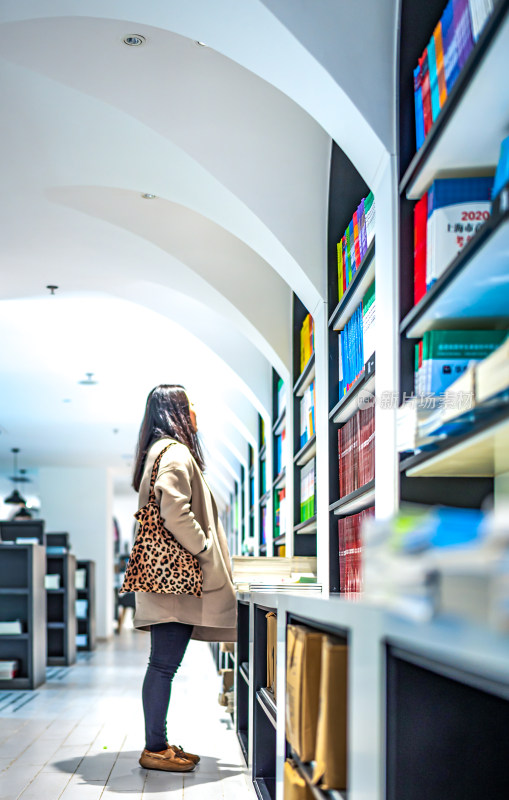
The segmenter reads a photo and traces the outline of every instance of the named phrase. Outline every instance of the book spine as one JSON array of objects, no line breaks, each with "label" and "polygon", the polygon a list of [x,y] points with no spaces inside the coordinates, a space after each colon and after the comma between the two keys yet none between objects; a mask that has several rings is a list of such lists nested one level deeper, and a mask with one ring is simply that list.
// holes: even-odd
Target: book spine
[{"label": "book spine", "polygon": [[432,36],[428,44],[427,50],[428,52],[428,65],[430,84],[430,91],[432,115],[433,122],[437,119],[440,112],[440,104],[438,84],[438,77],[436,57],[434,36]]},{"label": "book spine", "polygon": [[419,62],[421,70],[421,81],[424,119],[425,135],[427,135],[432,126],[433,121],[431,100],[430,80],[428,62],[428,52],[426,48]]},{"label": "book spine", "polygon": [[426,292],[426,243],[427,235],[428,197],[426,192],[422,198],[418,201],[414,209],[414,303],[419,302]]},{"label": "book spine", "polygon": [[346,250],[347,256],[346,260],[347,270],[347,285],[349,285],[352,279],[352,271],[351,254],[350,231],[348,227],[345,232],[346,244]]},{"label": "book spine", "polygon": [[366,220],[365,215],[365,201],[363,197],[359,206],[359,226],[361,242],[361,257],[364,258],[367,252]]},{"label": "book spine", "polygon": [[423,106],[422,101],[421,72],[419,63],[414,70],[414,91],[415,113],[416,135],[416,146],[418,151],[424,142],[425,135],[424,126]]},{"label": "book spine", "polygon": [[442,27],[444,58],[444,66],[447,92],[450,93],[455,82],[459,74],[459,67],[457,43],[454,30],[453,0],[449,0],[442,16]]},{"label": "book spine", "polygon": [[433,34],[435,45],[436,62],[440,109],[444,106],[447,98],[447,89],[445,77],[444,58],[443,48],[442,25],[441,21],[439,21]]},{"label": "book spine", "polygon": [[455,35],[457,40],[458,54],[458,63],[460,72],[466,62],[474,44],[472,32],[468,0],[453,0],[453,10],[455,30]]},{"label": "book spine", "polygon": [[349,231],[350,253],[351,271],[351,275],[350,280],[352,279],[356,271],[357,266],[355,258],[355,246],[354,227],[353,218],[349,224],[348,233]]},{"label": "book spine", "polygon": [[343,296],[344,291],[343,282],[343,251],[342,244],[340,241],[337,245],[337,252],[338,274],[338,300],[340,301]]},{"label": "book spine", "polygon": [[360,265],[361,261],[361,252],[360,245],[359,228],[358,213],[357,209],[354,213],[353,221],[354,233],[355,257],[356,265],[356,269],[358,269]]}]

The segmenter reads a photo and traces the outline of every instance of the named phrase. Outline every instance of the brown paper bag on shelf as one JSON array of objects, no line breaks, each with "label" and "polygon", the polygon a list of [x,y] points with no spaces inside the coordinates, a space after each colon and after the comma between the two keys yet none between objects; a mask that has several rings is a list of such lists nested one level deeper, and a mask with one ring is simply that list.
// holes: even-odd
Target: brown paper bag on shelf
[{"label": "brown paper bag on shelf", "polygon": [[301,625],[287,625],[287,664],[286,687],[286,735],[289,743],[304,763],[315,759],[315,751],[319,700],[321,656],[323,634]]},{"label": "brown paper bag on shelf", "polygon": [[276,664],[277,642],[277,615],[273,612],[266,613],[267,625],[267,688],[274,692],[274,700],[276,700]]},{"label": "brown paper bag on shelf", "polygon": [[235,644],[232,642],[223,642],[221,643],[220,644],[220,652],[225,653],[234,653]]},{"label": "brown paper bag on shelf", "polygon": [[308,785],[298,771],[294,761],[288,759],[284,765],[284,800],[313,800],[313,795]]},{"label": "brown paper bag on shelf", "polygon": [[343,790],[347,789],[347,694],[348,672],[348,647],[329,637],[324,637],[322,645],[319,709],[315,758],[316,762],[313,774],[313,783],[320,783],[322,789],[327,790],[332,789]]}]

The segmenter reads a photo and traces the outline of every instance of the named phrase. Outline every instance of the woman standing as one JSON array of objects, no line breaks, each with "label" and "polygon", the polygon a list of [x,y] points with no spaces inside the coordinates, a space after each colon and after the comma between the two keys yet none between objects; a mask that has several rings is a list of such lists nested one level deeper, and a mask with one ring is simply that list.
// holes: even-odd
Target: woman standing
[{"label": "woman standing", "polygon": [[202,596],[136,591],[136,610],[133,627],[151,632],[151,653],[142,693],[145,721],[146,745],[139,762],[144,768],[184,772],[193,770],[199,757],[167,743],[166,720],[173,678],[180,664],[190,639],[230,642],[236,640],[236,600],[225,533],[219,519],[215,500],[203,477],[204,460],[197,434],[196,415],[184,388],[178,385],[159,385],[149,394],[139,436],[133,483],[134,489],[139,492],[139,507],[146,505],[149,499],[152,472],[158,458],[162,454],[155,477],[154,492],[164,526],[187,551],[198,558],[203,574]]}]

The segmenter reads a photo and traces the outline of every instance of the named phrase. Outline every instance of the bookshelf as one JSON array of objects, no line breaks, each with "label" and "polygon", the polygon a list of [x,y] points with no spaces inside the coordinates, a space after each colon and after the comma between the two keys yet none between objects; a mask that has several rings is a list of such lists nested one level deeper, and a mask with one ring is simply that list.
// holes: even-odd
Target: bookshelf
[{"label": "bookshelf", "polygon": [[339,333],[342,332],[375,280],[375,240],[370,243],[351,281],[340,298],[338,282],[338,255],[337,248],[362,198],[369,194],[370,189],[352,163],[338,145],[333,141],[331,156],[329,199],[327,263],[328,285],[328,360],[329,454],[329,589],[332,594],[340,591],[338,519],[374,505],[374,481],[340,498],[339,454],[339,431],[357,414],[362,403],[373,399],[375,390],[375,353],[369,357],[359,375],[351,384],[347,392],[340,395],[340,352]]},{"label": "bookshelf", "polygon": [[[293,415],[293,435],[291,441],[293,460],[293,556],[317,556],[317,532],[316,515],[317,503],[316,480],[316,432],[301,446],[301,410],[307,393],[315,386],[316,370],[316,356],[314,346],[307,345],[306,358],[302,355],[302,336],[303,326],[309,325],[308,320],[312,319],[309,311],[294,293],[293,298],[293,345],[292,349]],[[311,468],[311,480],[315,487],[310,486],[307,492],[313,492],[313,506],[307,515],[307,519],[302,520],[301,503],[306,499],[302,496],[304,477]],[[305,341],[310,338],[310,331],[307,327],[303,330]],[[316,421],[316,399],[314,405],[313,416]]]},{"label": "bookshelf", "polygon": [[258,427],[258,507],[259,528],[258,533],[259,555],[271,555],[273,547],[272,542],[271,505],[272,489],[271,485],[272,471],[269,467],[270,461],[268,454],[266,422],[263,417],[259,414]]},{"label": "bookshelf", "polygon": [[[400,148],[399,201],[400,337],[400,391],[409,394],[414,391],[414,345],[428,330],[481,329],[509,328],[509,292],[507,285],[508,207],[509,193],[504,189],[494,205],[492,214],[415,306],[413,297],[413,215],[415,203],[437,177],[494,173],[502,140],[508,131],[507,97],[509,93],[499,71],[506,71],[509,42],[509,1],[499,0],[463,67],[423,145],[416,154],[413,78],[412,72],[444,9],[444,3],[437,0],[424,4],[404,0],[402,4],[399,58],[399,118]],[[401,498],[462,507],[479,507],[496,490],[495,477],[508,469],[507,459],[501,454],[507,439],[508,408],[504,396],[465,415],[444,435],[430,445],[400,459]]]},{"label": "bookshelf", "polygon": [[44,578],[46,570],[46,549],[44,545],[10,545],[0,545],[0,621],[20,620],[23,630],[19,634],[0,634],[0,660],[17,660],[19,664],[19,672],[15,678],[0,680],[0,691],[35,689],[46,681],[46,593],[44,585]]},{"label": "bookshelf", "polygon": [[91,651],[95,649],[96,645],[96,621],[95,598],[95,562],[88,560],[78,560],[76,563],[76,570],[84,571],[85,575],[85,586],[76,586],[76,601],[84,600],[87,603],[85,615],[80,616],[76,612],[77,634],[81,639],[77,639],[76,646],[78,651]]},{"label": "bookshelf", "polygon": [[70,666],[76,662],[76,591],[75,581],[76,559],[74,555],[67,553],[46,555],[46,568],[47,574],[60,574],[60,589],[46,589],[47,601],[47,664],[51,666]]},{"label": "bookshelf", "polygon": [[281,515],[281,502],[286,496],[286,469],[283,447],[288,447],[287,430],[287,409],[286,388],[282,379],[274,368],[272,374],[272,434],[272,485],[271,490],[272,500],[272,521],[273,531],[272,556],[282,556],[287,554],[287,531],[286,526],[285,503],[283,507],[283,521]]}]

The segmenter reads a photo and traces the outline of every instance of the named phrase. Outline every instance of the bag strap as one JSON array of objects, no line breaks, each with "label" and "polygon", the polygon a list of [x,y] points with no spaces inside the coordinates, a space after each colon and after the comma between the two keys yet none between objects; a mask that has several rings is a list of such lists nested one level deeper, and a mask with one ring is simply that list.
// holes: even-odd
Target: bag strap
[{"label": "bag strap", "polygon": [[161,460],[165,452],[172,446],[173,442],[172,442],[165,447],[163,449],[157,457],[154,463],[152,470],[150,485],[149,502],[155,501],[155,484]]}]

